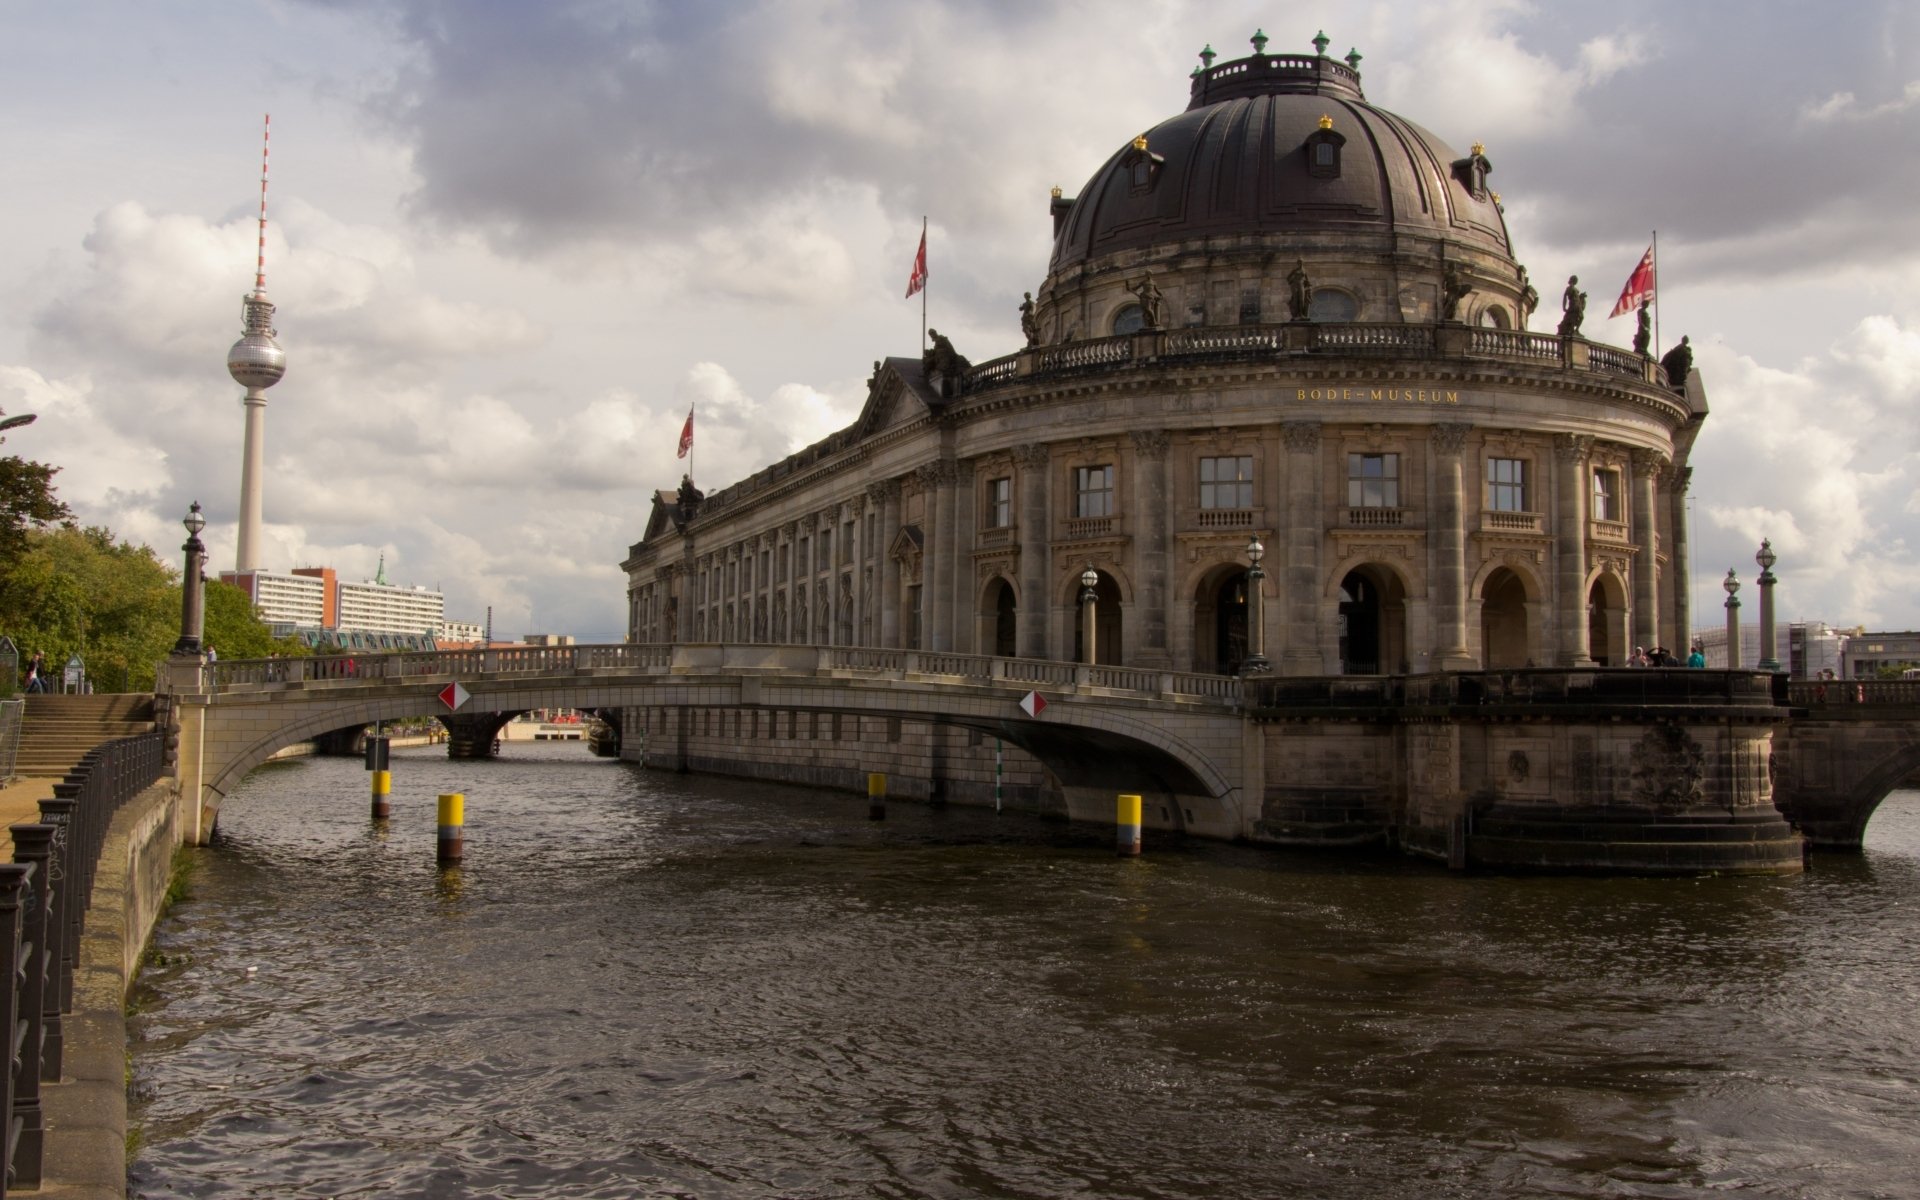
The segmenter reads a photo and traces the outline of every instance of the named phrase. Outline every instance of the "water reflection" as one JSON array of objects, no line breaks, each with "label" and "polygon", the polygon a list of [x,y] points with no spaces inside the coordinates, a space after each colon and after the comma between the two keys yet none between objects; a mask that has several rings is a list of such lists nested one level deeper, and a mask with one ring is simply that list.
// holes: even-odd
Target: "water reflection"
[{"label": "water reflection", "polygon": [[[1137,861],[1113,856],[1110,831],[895,803],[885,824],[867,822],[864,797],[645,773],[544,745],[491,765],[397,754],[391,830],[370,835],[358,763],[319,759],[255,775],[226,802],[226,845],[200,854],[201,882],[158,939],[188,964],[156,970],[136,1028],[135,1081],[147,1134],[135,1175],[137,1194],[692,1196],[1678,1196],[1713,1187],[1782,1196],[1901,1194],[1920,1143],[1909,1109],[1920,1066],[1911,1013],[1920,979],[1908,948],[1920,882],[1920,796],[1902,795],[1876,822],[1865,856],[1825,857],[1801,879],[1669,881],[1465,878],[1413,863],[1159,840]],[[434,867],[435,793],[468,792],[467,857],[454,885]]]}]

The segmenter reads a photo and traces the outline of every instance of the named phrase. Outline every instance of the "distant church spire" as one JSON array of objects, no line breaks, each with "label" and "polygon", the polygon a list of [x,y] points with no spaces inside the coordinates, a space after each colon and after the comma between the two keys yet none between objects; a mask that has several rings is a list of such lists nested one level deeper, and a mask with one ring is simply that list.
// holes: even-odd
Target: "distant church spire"
[{"label": "distant church spire", "polygon": [[264,262],[268,152],[270,113],[264,123],[255,289],[243,299],[243,334],[228,352],[227,367],[233,379],[244,387],[245,422],[236,571],[258,570],[262,524],[262,494],[264,467],[264,441],[265,389],[280,381],[285,371],[285,355],[276,341],[272,320],[276,308],[266,296]]}]

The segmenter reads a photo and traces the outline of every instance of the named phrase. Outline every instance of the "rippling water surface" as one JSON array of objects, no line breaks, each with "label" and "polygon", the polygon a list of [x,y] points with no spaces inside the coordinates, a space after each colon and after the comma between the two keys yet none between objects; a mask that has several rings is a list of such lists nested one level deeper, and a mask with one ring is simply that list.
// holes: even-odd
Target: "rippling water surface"
[{"label": "rippling water surface", "polygon": [[[1784,1197],[1914,1197],[1920,1183],[1920,793],[1896,793],[1874,819],[1865,856],[1822,856],[1802,879],[1668,881],[1461,877],[1408,862],[1153,840],[1140,860],[1113,857],[1110,831],[900,803],[870,824],[864,797],[648,772],[591,757],[578,744],[511,745],[500,762],[450,763],[439,749],[396,752],[390,829],[369,827],[366,775],[356,760],[308,759],[259,770],[223,805],[221,846],[196,851],[193,895],[162,924],[134,1023],[133,1078],[143,1136],[131,1182],[135,1196],[758,1197],[1680,1197],[1711,1190]],[[435,870],[435,793],[467,792],[467,865]]]}]

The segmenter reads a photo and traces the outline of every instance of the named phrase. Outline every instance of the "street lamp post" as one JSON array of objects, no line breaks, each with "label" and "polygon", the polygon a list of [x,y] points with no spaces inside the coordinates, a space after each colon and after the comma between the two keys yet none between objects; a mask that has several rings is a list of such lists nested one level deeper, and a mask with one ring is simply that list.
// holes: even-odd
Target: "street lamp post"
[{"label": "street lamp post", "polygon": [[1250,564],[1247,576],[1248,595],[1249,651],[1241,666],[1242,674],[1248,675],[1265,673],[1272,668],[1264,652],[1264,626],[1262,610],[1262,584],[1265,574],[1262,564],[1265,549],[1256,535],[1252,535],[1246,548]]},{"label": "street lamp post", "polygon": [[202,649],[203,609],[204,596],[202,575],[206,549],[198,535],[206,524],[199,505],[195,500],[182,522],[189,535],[182,548],[186,555],[183,579],[183,600],[181,634],[172,652],[177,655],[199,655]]},{"label": "street lamp post", "polygon": [[1079,598],[1082,608],[1083,634],[1083,660],[1086,665],[1094,665],[1096,661],[1096,611],[1097,595],[1095,589],[1099,579],[1098,572],[1090,562],[1081,575],[1082,591]]},{"label": "street lamp post", "polygon": [[1739,615],[1740,604],[1737,594],[1741,586],[1734,569],[1730,568],[1722,585],[1728,597],[1725,603],[1726,613],[1727,670],[1740,670],[1741,653]]},{"label": "street lamp post", "polygon": [[1776,673],[1782,669],[1777,657],[1777,645],[1773,589],[1777,580],[1771,569],[1777,560],[1768,539],[1764,539],[1755,557],[1761,571],[1757,581],[1760,591],[1760,640],[1758,670]]}]

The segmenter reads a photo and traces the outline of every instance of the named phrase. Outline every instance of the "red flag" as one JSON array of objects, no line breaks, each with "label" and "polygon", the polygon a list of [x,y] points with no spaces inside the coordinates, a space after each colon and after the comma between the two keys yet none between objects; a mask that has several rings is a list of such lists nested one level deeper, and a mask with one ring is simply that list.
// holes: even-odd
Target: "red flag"
[{"label": "red flag", "polygon": [[905,295],[908,299],[924,288],[928,277],[926,232],[923,227],[923,233],[915,259]]},{"label": "red flag", "polygon": [[691,406],[679,438],[677,457],[683,459],[687,457],[693,445],[694,429],[694,414]]},{"label": "red flag", "polygon": [[1610,319],[1638,309],[1643,300],[1649,301],[1654,300],[1656,285],[1653,249],[1651,245],[1632,273],[1611,313]]}]

